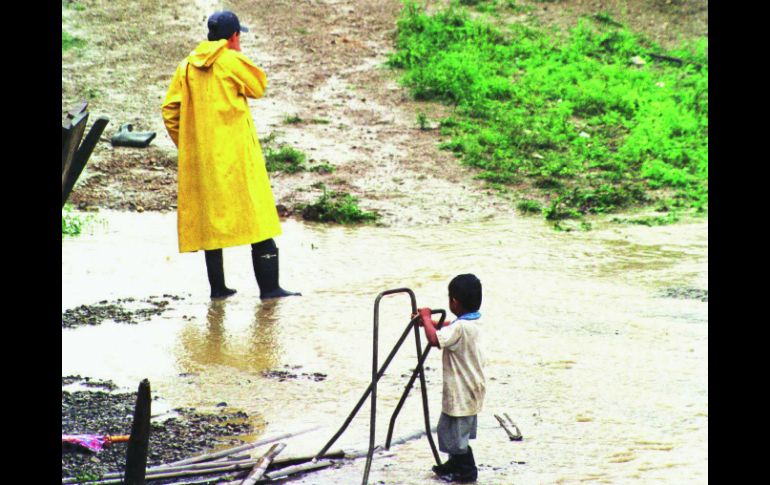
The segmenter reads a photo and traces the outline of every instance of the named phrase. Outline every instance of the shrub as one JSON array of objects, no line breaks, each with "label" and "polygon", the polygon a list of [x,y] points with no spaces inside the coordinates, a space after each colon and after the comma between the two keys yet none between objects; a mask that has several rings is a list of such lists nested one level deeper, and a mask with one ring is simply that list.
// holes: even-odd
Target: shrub
[{"label": "shrub", "polygon": [[277,151],[268,149],[265,155],[266,167],[269,172],[275,172],[296,173],[307,170],[305,164],[306,157],[304,153],[291,147],[283,146]]},{"label": "shrub", "polygon": [[376,221],[379,217],[377,213],[361,210],[358,206],[358,199],[350,194],[343,192],[329,191],[326,187],[322,185],[323,193],[319,199],[314,203],[300,207],[303,218],[307,220],[323,222],[331,222],[345,224],[349,224]]}]

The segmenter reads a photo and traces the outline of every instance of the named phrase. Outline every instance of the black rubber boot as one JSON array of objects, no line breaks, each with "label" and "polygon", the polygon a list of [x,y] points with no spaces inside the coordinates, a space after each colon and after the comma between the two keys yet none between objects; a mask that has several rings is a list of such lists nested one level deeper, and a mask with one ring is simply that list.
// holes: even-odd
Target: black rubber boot
[{"label": "black rubber boot", "polygon": [[211,289],[210,297],[213,299],[225,298],[236,293],[236,289],[230,289],[225,286],[222,249],[204,250],[208,278]]},{"label": "black rubber boot", "polygon": [[450,455],[446,462],[439,465],[433,465],[432,470],[437,476],[447,476],[456,471],[455,464],[455,455]]},{"label": "black rubber boot", "polygon": [[265,249],[264,246],[252,245],[252,258],[255,275],[260,291],[260,299],[287,297],[285,296],[301,296],[302,293],[292,292],[282,289],[279,285],[279,253],[273,242],[272,248]]},{"label": "black rubber boot", "polygon": [[126,123],[121,126],[119,130],[111,139],[111,144],[114,146],[122,146],[142,148],[146,148],[156,136],[156,132],[133,132],[133,125],[129,123]]},{"label": "black rubber boot", "polygon": [[469,445],[467,454],[457,455],[453,455],[454,461],[454,470],[446,475],[440,476],[441,480],[459,483],[469,483],[476,482],[477,478],[478,472],[472,450]]}]

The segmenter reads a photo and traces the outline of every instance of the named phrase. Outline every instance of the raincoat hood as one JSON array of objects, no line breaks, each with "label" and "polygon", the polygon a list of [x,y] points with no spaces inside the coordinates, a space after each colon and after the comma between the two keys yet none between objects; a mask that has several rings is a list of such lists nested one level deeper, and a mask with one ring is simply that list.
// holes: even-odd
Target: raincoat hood
[{"label": "raincoat hood", "polygon": [[208,69],[227,48],[227,40],[221,39],[223,40],[211,41],[202,41],[189,55],[187,59],[189,64],[200,69]]}]

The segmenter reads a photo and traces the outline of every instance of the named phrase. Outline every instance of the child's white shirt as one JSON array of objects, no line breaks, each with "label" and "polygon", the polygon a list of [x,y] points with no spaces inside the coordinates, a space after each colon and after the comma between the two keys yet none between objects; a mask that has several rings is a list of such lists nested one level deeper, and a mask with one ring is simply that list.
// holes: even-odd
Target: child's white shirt
[{"label": "child's white shirt", "polygon": [[481,342],[480,313],[472,313],[463,315],[449,325],[443,327],[436,332],[440,348],[442,349],[443,378],[442,411],[451,416],[470,416],[478,414],[482,409],[486,389],[483,368],[485,363]]}]

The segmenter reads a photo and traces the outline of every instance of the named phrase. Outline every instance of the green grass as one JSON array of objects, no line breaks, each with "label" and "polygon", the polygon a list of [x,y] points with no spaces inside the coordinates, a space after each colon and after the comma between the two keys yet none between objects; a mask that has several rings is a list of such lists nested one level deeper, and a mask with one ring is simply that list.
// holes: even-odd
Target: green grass
[{"label": "green grass", "polygon": [[328,174],[333,173],[336,169],[336,167],[327,162],[323,162],[319,164],[310,167],[309,171],[318,173],[323,174]]},{"label": "green grass", "polygon": [[427,117],[425,113],[421,111],[420,110],[417,114],[417,124],[420,130],[429,130],[430,128],[430,124]]},{"label": "green grass", "polygon": [[542,213],[543,208],[540,202],[534,200],[528,199],[523,199],[517,202],[516,207],[521,213],[526,214],[532,214],[536,213],[538,214]]},{"label": "green grass", "polygon": [[298,208],[302,213],[304,219],[313,221],[326,222],[330,222],[342,224],[352,224],[373,222],[379,219],[378,213],[363,210],[358,207],[358,199],[355,197],[345,192],[329,191],[324,184],[319,184],[318,187],[323,189],[323,193],[316,202]]},{"label": "green grass", "polygon": [[66,31],[62,30],[62,52],[66,51],[73,48],[81,48],[85,46],[86,42],[82,39],[73,36]]},{"label": "green grass", "polygon": [[276,172],[295,173],[308,170],[305,164],[306,157],[303,152],[294,148],[287,146],[282,146],[277,151],[269,148],[265,150],[265,161],[268,172]]},{"label": "green grass", "polygon": [[[454,106],[454,114],[439,121],[441,135],[450,139],[439,146],[453,152],[462,163],[477,168],[478,177],[499,185],[527,183],[541,192],[542,198],[549,201],[542,214],[553,221],[624,210],[635,206],[662,205],[705,212],[708,206],[708,46],[707,38],[667,51],[620,25],[605,14],[583,19],[565,36],[520,23],[505,25],[492,24],[483,17],[473,18],[466,9],[456,4],[428,15],[420,5],[407,1],[399,19],[395,50],[387,64],[403,71],[401,80],[416,100],[435,101]],[[659,62],[650,53],[683,59],[683,63]],[[637,55],[646,62],[641,66],[630,61]]]},{"label": "green grass", "polygon": [[298,116],[294,115],[290,115],[285,118],[284,121],[287,124],[298,124],[303,122],[304,120]]},{"label": "green grass", "polygon": [[67,202],[62,210],[62,237],[67,236],[76,236],[82,233],[83,226],[87,219],[86,217],[74,212],[73,206]]}]

